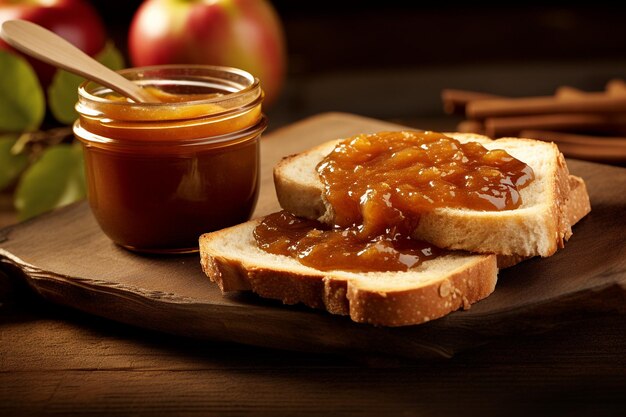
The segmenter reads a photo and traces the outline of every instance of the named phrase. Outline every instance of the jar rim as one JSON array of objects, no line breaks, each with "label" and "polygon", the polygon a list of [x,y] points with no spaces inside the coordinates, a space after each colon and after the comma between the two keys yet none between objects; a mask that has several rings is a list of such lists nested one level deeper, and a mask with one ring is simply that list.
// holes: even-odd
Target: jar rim
[{"label": "jar rim", "polygon": [[136,141],[126,140],[121,140],[96,134],[87,130],[80,124],[80,120],[76,120],[73,126],[73,132],[80,142],[94,146],[107,147],[107,149],[112,150],[119,148],[130,148],[155,149],[161,147],[167,147],[174,146],[180,149],[201,146],[211,146],[218,147],[227,146],[231,147],[233,143],[246,142],[261,135],[268,125],[268,118],[262,114],[258,121],[254,124],[240,130],[213,136],[194,138],[166,140],[162,141],[156,140],[140,140]]},{"label": "jar rim", "polygon": [[[96,82],[87,80],[80,84],[78,91],[79,98],[88,100],[93,103],[131,108],[148,108],[157,109],[163,107],[167,108],[193,106],[207,104],[218,104],[222,106],[229,101],[238,101],[242,98],[257,91],[258,95],[262,95],[259,79],[248,72],[238,68],[225,66],[184,64],[170,64],[128,68],[116,71],[121,75],[134,81],[129,75],[136,74],[138,80],[144,81],[144,84],[150,85],[150,81],[158,78],[145,77],[146,74],[155,73],[161,71],[183,71],[179,75],[193,75],[191,71],[211,71],[238,76],[247,81],[247,85],[243,85],[241,89],[219,96],[205,99],[176,102],[159,102],[139,103],[131,101],[112,100],[92,93],[97,88],[101,89],[97,91],[113,91]],[[257,98],[256,94],[251,101]]]}]

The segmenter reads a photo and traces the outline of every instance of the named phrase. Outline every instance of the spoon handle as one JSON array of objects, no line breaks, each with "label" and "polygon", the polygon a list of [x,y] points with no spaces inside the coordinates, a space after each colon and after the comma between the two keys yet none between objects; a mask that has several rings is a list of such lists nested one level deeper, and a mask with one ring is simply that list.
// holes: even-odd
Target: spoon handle
[{"label": "spoon handle", "polygon": [[21,20],[10,20],[3,23],[0,35],[7,43],[24,53],[44,62],[97,82],[137,102],[156,102],[155,98],[145,91],[139,86],[95,60],[73,45],[54,33],[32,22]]}]

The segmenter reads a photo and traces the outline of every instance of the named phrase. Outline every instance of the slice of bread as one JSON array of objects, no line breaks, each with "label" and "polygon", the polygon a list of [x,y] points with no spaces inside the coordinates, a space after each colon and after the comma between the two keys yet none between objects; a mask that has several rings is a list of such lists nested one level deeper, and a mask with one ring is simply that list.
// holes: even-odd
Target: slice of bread
[{"label": "slice of bread", "polygon": [[[472,304],[488,296],[494,289],[497,277],[496,256],[475,254],[459,251],[425,262],[415,269],[405,272],[389,272],[355,273],[340,271],[323,272],[303,265],[296,260],[285,256],[270,254],[258,248],[251,233],[258,223],[257,219],[227,229],[205,234],[200,237],[200,252],[202,268],[209,278],[218,284],[222,292],[251,290],[261,296],[280,300],[287,304],[303,303],[311,307],[325,309],[331,313],[350,316],[354,321],[386,326],[396,326],[418,324],[443,316],[460,308],[468,309]],[[589,198],[584,182],[579,177],[569,176],[570,194],[566,200],[566,220],[571,227],[590,211]],[[511,266],[525,259],[519,255],[497,256],[497,263],[500,268]]]},{"label": "slice of bread", "polygon": [[[489,149],[503,149],[513,156],[531,166],[535,174],[535,180],[520,192],[523,203],[518,209],[502,211],[483,211],[452,208],[439,208],[423,214],[413,236],[430,242],[442,248],[464,250],[481,253],[495,253],[499,255],[514,255],[523,257],[552,255],[572,233],[564,212],[565,202],[569,192],[568,170],[563,156],[553,143],[529,139],[507,138],[492,140],[482,135],[455,133],[447,133],[452,137],[462,142],[477,141]],[[302,153],[284,158],[274,169],[274,178],[277,196],[280,204],[284,209],[298,216],[319,220],[325,223],[332,223],[334,209],[325,201],[322,184],[315,169],[317,165],[335,146],[340,140],[333,140]]]},{"label": "slice of bread", "polygon": [[380,272],[358,273],[339,271],[322,271],[302,265],[296,260],[286,256],[270,254],[258,248],[252,234],[253,230],[258,223],[257,219],[233,227],[202,235],[200,239],[200,252],[202,268],[209,278],[218,284],[222,292],[250,290],[263,297],[281,300],[286,304],[302,303],[311,307],[325,309],[333,314],[349,315],[353,321],[386,326],[397,326],[422,323],[445,315],[460,308],[466,308],[493,293],[497,278],[496,256],[473,254],[458,251],[423,263],[418,267],[406,272]]}]

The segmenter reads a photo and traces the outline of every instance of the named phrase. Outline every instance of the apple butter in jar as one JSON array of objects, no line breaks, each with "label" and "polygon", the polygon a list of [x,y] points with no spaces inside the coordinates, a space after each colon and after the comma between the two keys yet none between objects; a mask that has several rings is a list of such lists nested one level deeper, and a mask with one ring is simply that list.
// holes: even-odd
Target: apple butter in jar
[{"label": "apple butter in jar", "polygon": [[93,213],[104,233],[116,243],[131,250],[150,253],[182,253],[198,251],[198,238],[201,234],[246,221],[251,215],[257,200],[259,176],[259,138],[268,123],[261,111],[263,95],[258,79],[243,70],[225,67],[177,65],[127,69],[120,73],[148,90],[160,102],[150,103],[132,102],[93,82],[86,82],[79,88],[78,119],[74,126],[74,134],[83,143],[89,202]]}]

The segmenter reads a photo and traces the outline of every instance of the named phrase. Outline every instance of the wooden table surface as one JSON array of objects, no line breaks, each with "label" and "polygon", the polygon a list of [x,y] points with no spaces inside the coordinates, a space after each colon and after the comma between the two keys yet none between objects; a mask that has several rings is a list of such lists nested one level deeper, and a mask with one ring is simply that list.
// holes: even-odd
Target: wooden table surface
[{"label": "wooden table surface", "polygon": [[307,354],[180,338],[123,325],[45,302],[6,276],[0,276],[0,416],[33,415],[101,415],[105,416],[206,415],[397,415],[401,416],[502,415],[626,416],[626,321],[623,316],[581,318],[566,327],[545,334],[505,339],[458,355],[448,360],[412,360],[390,357]]},{"label": "wooden table surface", "polygon": [[201,415],[400,415],[404,416],[495,415],[623,416],[626,409],[626,324],[622,316],[582,321],[552,333],[497,342],[476,350],[462,353],[449,360],[415,361],[385,357],[360,357],[297,353],[183,339],[126,326],[47,304],[31,296],[4,292],[0,314],[0,415],[104,415],[108,416]]}]

